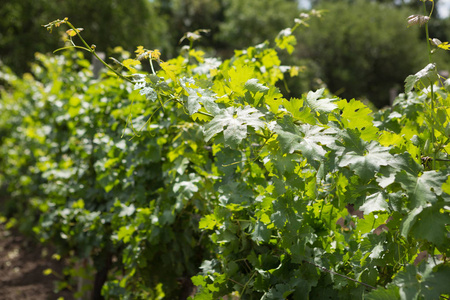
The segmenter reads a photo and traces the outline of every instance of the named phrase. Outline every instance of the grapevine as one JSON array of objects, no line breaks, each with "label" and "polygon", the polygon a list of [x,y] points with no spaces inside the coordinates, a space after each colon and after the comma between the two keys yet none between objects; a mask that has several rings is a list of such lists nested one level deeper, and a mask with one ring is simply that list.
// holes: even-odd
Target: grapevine
[{"label": "grapevine", "polygon": [[[406,80],[405,93],[400,94],[392,107],[374,113],[361,101],[340,99],[324,88],[306,93],[300,98],[285,99],[277,87],[288,73],[295,74],[300,66],[283,66],[278,55],[283,51],[291,53],[297,41],[295,31],[321,12],[314,11],[297,18],[293,27],[283,30],[272,45],[267,42],[238,51],[229,61],[206,57],[204,52],[194,48],[193,33],[185,35],[190,44],[186,53],[164,62],[159,51],[138,47],[135,59],[128,53],[117,53],[128,58],[114,59],[122,68],[121,72],[104,61],[105,72],[96,80],[79,48],[100,58],[82,37],[82,31],[63,18],[45,25],[49,30],[62,25],[69,25],[69,43],[62,55],[53,57],[38,56],[33,77],[20,79],[4,69],[1,74],[11,88],[2,92],[3,102],[0,107],[7,117],[1,121],[0,128],[7,133],[0,143],[0,163],[11,203],[21,203],[23,208],[9,212],[44,242],[52,242],[61,254],[74,262],[68,269],[69,280],[60,282],[60,289],[75,285],[71,279],[82,276],[90,280],[92,291],[108,299],[156,299],[179,297],[194,299],[217,299],[225,296],[246,299],[434,299],[449,298],[450,266],[450,174],[448,170],[450,125],[449,81],[439,75],[433,62]],[[411,16],[408,24],[426,24],[428,16]],[[148,60],[152,71],[146,74],[139,66]],[[435,43],[434,47],[448,50],[445,43]],[[76,46],[74,38],[78,36],[84,46]],[[83,273],[80,262],[86,262]]]}]

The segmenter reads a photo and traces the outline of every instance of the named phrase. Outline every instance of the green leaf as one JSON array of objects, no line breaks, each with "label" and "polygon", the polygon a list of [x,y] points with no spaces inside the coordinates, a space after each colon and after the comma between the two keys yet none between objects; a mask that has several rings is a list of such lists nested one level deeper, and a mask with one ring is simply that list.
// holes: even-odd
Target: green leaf
[{"label": "green leaf", "polygon": [[376,193],[371,195],[367,197],[364,203],[359,209],[359,210],[363,211],[365,215],[369,214],[376,211],[385,211],[389,210],[389,208],[386,195],[382,192],[378,192]]},{"label": "green leaf", "polygon": [[298,148],[302,153],[306,157],[310,163],[314,160],[318,161],[324,159],[325,155],[327,151],[322,146],[329,146],[335,142],[336,136],[335,138],[336,131],[331,128],[325,128],[318,126],[312,126],[308,124],[300,125],[300,129],[303,135],[303,140],[299,143]]},{"label": "green leaf", "polygon": [[425,299],[443,299],[440,295],[450,295],[450,285],[449,287],[450,279],[450,267],[447,263],[446,265],[442,264],[435,266],[430,262],[428,262],[429,266],[425,269],[424,267],[421,268],[426,270],[419,272],[425,276],[423,276],[425,280],[421,283],[422,287],[421,292]]},{"label": "green leaf", "polygon": [[395,285],[388,285],[390,286],[386,289],[381,287],[375,290],[374,290],[365,296],[364,299],[371,300],[393,300],[400,299],[399,288]]},{"label": "green leaf", "polygon": [[256,130],[262,129],[265,124],[260,118],[264,115],[254,108],[247,106],[243,108],[230,107],[223,110],[204,126],[205,141],[209,141],[214,136],[219,133],[223,132],[225,143],[231,147],[235,147],[243,141],[247,136],[247,126],[251,126]]},{"label": "green leaf", "polygon": [[358,148],[361,145],[354,145],[358,147],[354,147],[353,148],[351,144],[345,151],[339,162],[339,167],[345,167],[347,166],[363,179],[367,180],[375,175],[375,173],[379,170],[381,166],[387,166],[390,162],[393,157],[389,152],[389,148],[380,146],[377,142],[373,141],[368,144],[365,144],[362,149]]},{"label": "green leaf", "polygon": [[291,293],[292,295],[293,290],[291,286],[287,284],[277,284],[276,286],[271,288],[268,292],[264,294],[261,300],[267,300],[286,299]]},{"label": "green leaf", "polygon": [[429,86],[438,80],[438,75],[436,67],[436,65],[432,63],[430,63],[424,68],[415,74],[413,75],[409,75],[405,80],[405,92],[409,92],[415,87],[418,82],[420,82],[423,84],[422,88],[425,87],[425,88]]},{"label": "green leaf", "polygon": [[394,277],[393,282],[399,289],[400,299],[404,300],[417,299],[440,299],[441,295],[450,293],[450,289],[449,285],[450,279],[450,267],[432,259],[430,259],[421,263],[416,267],[413,265],[408,265]]},{"label": "green leaf", "polygon": [[372,250],[369,256],[371,259],[375,259],[380,257],[382,254],[384,250],[383,242],[375,245],[375,246]]},{"label": "green leaf", "polygon": [[128,205],[121,204],[121,210],[119,214],[119,217],[131,216],[135,211],[135,206],[132,204]]},{"label": "green leaf", "polygon": [[310,108],[312,112],[318,113],[319,115],[329,113],[335,109],[339,107],[334,103],[335,99],[330,99],[326,98],[324,99],[320,99],[318,98],[322,97],[325,89],[323,88],[313,92],[311,91],[307,94],[304,105]]},{"label": "green leaf", "polygon": [[211,230],[215,228],[218,224],[218,222],[214,214],[203,216],[199,222],[199,228],[202,229],[206,229]]},{"label": "green leaf", "polygon": [[405,190],[408,194],[410,201],[409,207],[412,209],[420,206],[424,206],[428,203],[435,203],[437,199],[436,195],[442,195],[442,186],[447,178],[446,173],[432,170],[433,171],[427,171],[420,175],[411,174],[411,173],[404,171],[397,173],[396,177],[396,182],[400,183]]},{"label": "green leaf", "polygon": [[244,209],[243,205],[250,203],[252,200],[254,195],[252,191],[248,185],[244,182],[236,181],[226,182],[222,183],[218,189],[221,194],[219,201],[220,204],[229,208],[229,209],[233,209],[239,210]]},{"label": "green leaf", "polygon": [[292,153],[297,150],[302,152],[303,155],[311,161],[323,159],[327,152],[322,145],[330,145],[334,144],[335,138],[335,130],[318,126],[312,126],[308,124],[301,125],[297,125],[293,123],[292,117],[285,115],[284,119],[278,121],[273,131],[279,136],[277,138],[280,143],[280,147],[284,153]]},{"label": "green leaf", "polygon": [[446,193],[450,195],[450,176],[446,178],[448,179],[443,183],[442,188],[442,190]]},{"label": "green leaf", "polygon": [[243,65],[238,68],[233,68],[228,71],[229,79],[230,79],[229,84],[230,88],[233,93],[240,94],[240,95],[244,94],[244,86],[247,81],[253,77],[254,72],[254,68],[250,66],[246,65]]},{"label": "green leaf", "polygon": [[401,225],[400,231],[402,236],[406,238],[407,238],[408,234],[409,234],[410,230],[416,221],[419,214],[422,212],[423,208],[422,206],[419,206],[409,212],[406,219],[404,219]]},{"label": "green leaf", "polygon": [[267,228],[267,225],[260,221],[257,221],[255,227],[255,228],[252,234],[252,239],[257,242],[268,242],[270,239],[271,234],[271,230]]},{"label": "green leaf", "polygon": [[283,99],[283,105],[289,113],[291,113],[294,118],[295,119],[309,124],[314,125],[318,122],[317,121],[314,114],[311,113],[311,109],[309,107],[305,107],[304,104],[304,100],[302,99],[294,98],[289,99],[291,100]]},{"label": "green leaf", "polygon": [[269,90],[269,88],[258,82],[258,79],[254,78],[253,79],[249,79],[245,84],[244,87],[251,92],[265,92]]},{"label": "green leaf", "polygon": [[377,139],[378,128],[374,127],[373,120],[372,110],[365,105],[361,102],[353,99],[349,103],[345,100],[341,100],[336,103],[342,112],[340,119],[343,123],[345,127],[353,129],[358,129],[361,134],[361,138],[367,141],[373,140]]},{"label": "green leaf", "polygon": [[271,216],[271,220],[275,226],[279,229],[282,229],[284,226],[287,220],[286,215],[283,213],[279,211],[275,211]]},{"label": "green leaf", "polygon": [[278,135],[277,139],[279,140],[281,150],[285,153],[292,153],[297,150],[298,146],[302,141],[302,133],[299,128],[299,127],[294,124],[292,118],[285,114],[283,120],[278,120],[276,125],[274,131]]},{"label": "green leaf", "polygon": [[277,154],[269,156],[270,159],[274,166],[278,171],[279,174],[286,175],[293,174],[296,166],[295,159],[299,156],[295,154],[291,154],[277,153]]},{"label": "green leaf", "polygon": [[220,110],[216,102],[216,95],[210,90],[205,89],[195,86],[195,82],[193,78],[185,78],[185,77],[180,80],[180,84],[188,94],[186,102],[186,108],[191,116],[201,109],[201,103],[205,107],[207,111],[208,111],[214,115],[219,114]]},{"label": "green leaf", "polygon": [[450,216],[448,212],[443,211],[442,206],[437,205],[433,205],[425,208],[417,215],[417,219],[411,228],[410,233],[418,240],[424,240],[428,241],[432,243],[438,247],[438,249],[442,249],[446,246],[448,246],[449,241],[448,237],[449,231],[446,225],[450,224]]},{"label": "green leaf", "polygon": [[132,226],[121,226],[118,232],[118,238],[119,240],[123,240],[124,243],[128,243],[130,241],[131,237],[135,231],[135,228]]},{"label": "green leaf", "polygon": [[280,93],[279,89],[273,86],[272,85],[267,93],[264,98],[265,98],[265,102],[269,107],[271,112],[276,114],[279,110],[279,108],[282,102],[282,100],[281,100],[283,95]]},{"label": "green leaf", "polygon": [[398,286],[401,300],[410,300],[417,299],[420,289],[420,284],[417,280],[416,276],[417,272],[415,267],[412,265],[407,265],[404,270],[398,273],[394,278],[393,283]]},{"label": "green leaf", "polygon": [[191,279],[192,283],[196,286],[206,286],[207,284],[205,280],[204,276],[200,275],[195,276],[191,277]]},{"label": "green leaf", "polygon": [[423,167],[414,161],[409,153],[406,152],[401,154],[395,154],[393,159],[391,159],[389,165],[380,169],[380,176],[376,179],[379,184],[382,188],[385,188],[396,181],[395,175],[403,170],[409,173],[414,174],[418,174],[423,171]]},{"label": "green leaf", "polygon": [[341,117],[346,121],[346,127],[352,128],[352,129],[356,128],[360,129],[364,127],[368,127],[373,126],[373,121],[372,110],[365,105],[361,102],[353,99],[348,102],[345,100],[341,100],[336,103],[342,111]]},{"label": "green leaf", "polygon": [[177,198],[181,199],[185,198],[186,199],[190,199],[198,190],[198,183],[201,179],[194,173],[192,173],[187,176],[185,175],[177,177],[174,184],[173,185],[173,191],[177,196]]},{"label": "green leaf", "polygon": [[277,46],[281,49],[286,49],[289,54],[293,54],[292,53],[297,42],[296,38],[292,33],[292,29],[290,28],[286,28],[281,31],[278,35],[275,40]]}]

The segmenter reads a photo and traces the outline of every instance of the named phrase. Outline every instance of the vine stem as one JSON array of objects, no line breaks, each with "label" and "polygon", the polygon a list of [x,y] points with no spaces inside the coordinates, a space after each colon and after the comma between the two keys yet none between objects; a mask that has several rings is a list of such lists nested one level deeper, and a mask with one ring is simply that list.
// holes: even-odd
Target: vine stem
[{"label": "vine stem", "polygon": [[305,260],[302,261],[309,264],[310,264],[316,267],[322,271],[324,271],[344,278],[360,284],[372,289],[376,289],[377,288],[370,285],[365,283],[349,277],[345,275],[335,272],[326,268],[313,263]]},{"label": "vine stem", "polygon": [[256,271],[254,272],[253,273],[250,278],[245,284],[241,292],[242,295],[244,295],[244,293],[248,285],[253,278],[256,274],[257,273]]},{"label": "vine stem", "polygon": [[[426,38],[427,42],[428,52],[429,63],[432,63],[432,55],[430,42],[429,37],[428,22],[426,22],[425,25]],[[424,0],[423,4],[424,10],[425,15],[427,15],[426,3]],[[430,19],[434,8],[434,0],[433,2],[431,12],[430,11],[429,17]]]},{"label": "vine stem", "polygon": [[228,280],[234,282],[236,284],[240,285],[242,287],[246,287],[244,285],[230,278],[228,278]]},{"label": "vine stem", "polygon": [[152,55],[151,53],[149,60],[150,65],[152,70],[153,75],[156,75],[155,69],[154,69],[152,61]]},{"label": "vine stem", "polygon": [[[122,79],[132,83],[134,82],[131,79],[124,76],[115,70],[107,63],[101,58],[99,56],[96,52],[94,47],[88,45],[88,44],[83,38],[77,29],[68,21],[66,21],[67,25],[73,30],[80,39],[81,41],[85,46],[85,49],[84,47],[74,46],[76,48],[80,48],[85,50],[89,52],[97,58],[104,66],[115,74]],[[60,48],[63,49],[68,48],[66,47],[64,48]]]},{"label": "vine stem", "polygon": [[259,136],[260,137],[265,139],[266,141],[270,139],[271,137],[272,136],[267,136],[263,134],[256,132],[255,131],[255,135]]},{"label": "vine stem", "polygon": [[[429,63],[432,63],[432,54],[430,40],[429,35],[428,22],[426,22],[425,25],[425,29],[426,37],[428,52]],[[433,154],[432,167],[433,170],[435,170],[436,155],[436,151],[434,149],[435,139],[434,128],[435,127],[431,126],[431,142]],[[431,98],[431,111],[433,115],[434,113],[435,103],[434,87],[434,83],[432,81],[430,86]],[[434,1],[432,1],[432,6],[430,14],[429,13],[429,17],[430,19],[434,9]],[[424,0],[423,4],[424,10],[424,14],[427,15],[426,3]]]}]

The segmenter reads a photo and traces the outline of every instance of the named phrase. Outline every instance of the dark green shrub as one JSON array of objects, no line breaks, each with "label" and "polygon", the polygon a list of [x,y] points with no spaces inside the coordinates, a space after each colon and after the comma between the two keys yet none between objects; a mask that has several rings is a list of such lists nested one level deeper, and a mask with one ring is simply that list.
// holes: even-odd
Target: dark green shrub
[{"label": "dark green shrub", "polygon": [[299,56],[313,59],[321,68],[321,77],[332,92],[346,98],[367,98],[378,107],[389,105],[390,96],[389,91],[393,88],[400,92],[406,76],[419,70],[424,66],[427,58],[424,54],[426,50],[425,43],[420,42],[418,28],[407,28],[406,17],[411,14],[410,10],[367,1],[357,1],[353,3],[336,1],[321,3],[317,8],[327,10],[323,18],[311,20],[309,29],[303,33],[299,39]]}]

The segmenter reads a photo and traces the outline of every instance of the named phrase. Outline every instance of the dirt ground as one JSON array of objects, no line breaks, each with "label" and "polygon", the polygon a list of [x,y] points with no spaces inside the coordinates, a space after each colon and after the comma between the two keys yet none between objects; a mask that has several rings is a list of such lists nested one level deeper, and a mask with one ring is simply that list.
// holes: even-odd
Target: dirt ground
[{"label": "dirt ground", "polygon": [[0,224],[0,300],[54,300],[58,299],[73,300],[70,292],[64,291],[57,294],[54,293],[54,281],[58,279],[52,274],[47,276],[43,274],[44,270],[51,268],[61,274],[63,263],[52,258],[52,252],[48,248],[42,247],[24,237],[15,230],[7,230],[3,224]]}]

